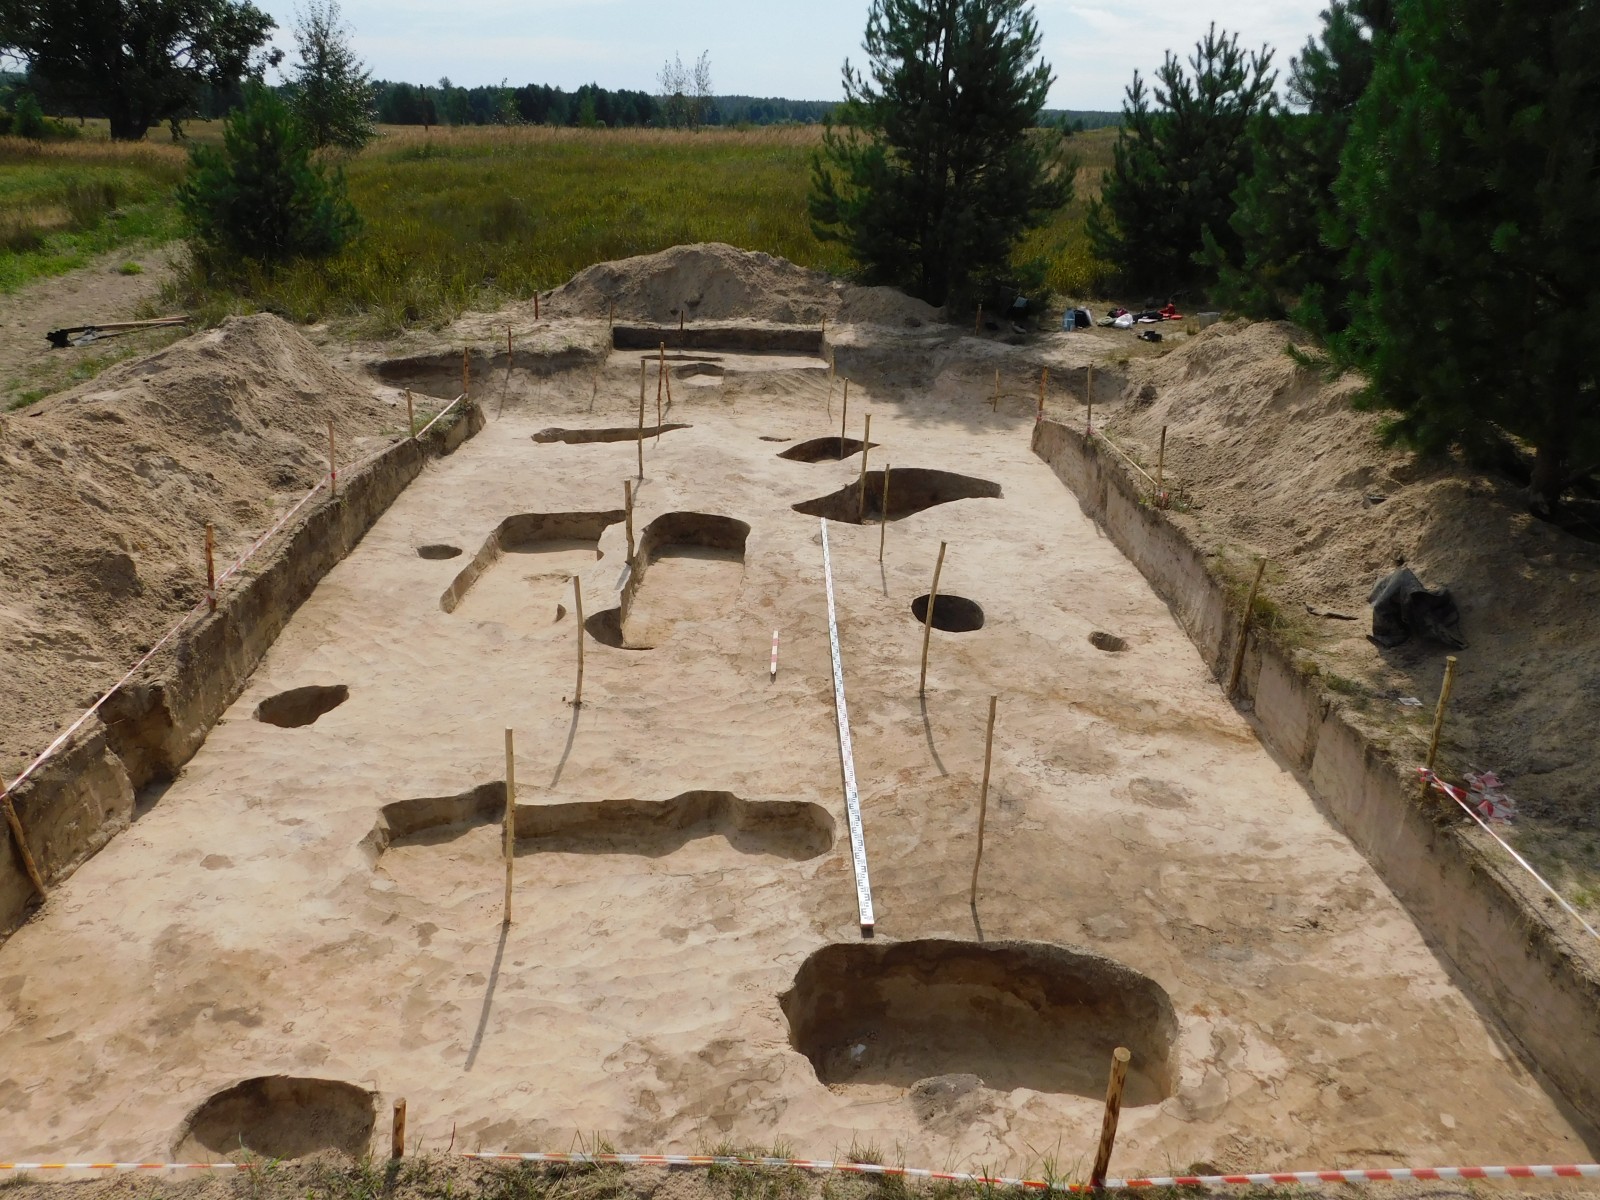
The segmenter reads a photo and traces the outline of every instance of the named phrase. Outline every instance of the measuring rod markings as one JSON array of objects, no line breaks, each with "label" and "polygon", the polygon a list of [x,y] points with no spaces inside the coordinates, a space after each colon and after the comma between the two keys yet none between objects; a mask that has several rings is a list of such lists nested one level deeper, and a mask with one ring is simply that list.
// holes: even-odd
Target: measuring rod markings
[{"label": "measuring rod markings", "polygon": [[844,774],[847,817],[856,882],[860,925],[864,933],[870,935],[875,922],[857,782],[855,772],[836,615],[826,517],[820,519],[831,655],[840,748]]}]

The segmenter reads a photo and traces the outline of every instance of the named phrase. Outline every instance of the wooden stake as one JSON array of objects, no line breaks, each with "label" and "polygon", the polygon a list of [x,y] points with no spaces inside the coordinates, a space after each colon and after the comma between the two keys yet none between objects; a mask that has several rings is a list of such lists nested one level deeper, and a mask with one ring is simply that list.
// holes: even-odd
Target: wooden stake
[{"label": "wooden stake", "polygon": [[399,1098],[394,1101],[391,1146],[391,1159],[396,1160],[404,1158],[406,1122],[406,1099]]},{"label": "wooden stake", "polygon": [[925,625],[921,661],[921,670],[919,682],[919,695],[925,694],[925,684],[933,615],[938,593],[938,585],[946,550],[946,543],[942,541],[940,547],[925,615]]},{"label": "wooden stake", "polygon": [[468,350],[465,346],[462,353],[462,393],[467,394],[470,389],[470,366],[468,354]]},{"label": "wooden stake", "polygon": [[1247,634],[1250,626],[1254,603],[1266,564],[1264,556],[1258,563],[1258,569],[1249,590],[1239,629],[1237,643],[1226,690],[1226,694],[1231,697],[1236,689],[1242,669],[1246,646]]},{"label": "wooden stake", "polygon": [[508,323],[507,332],[508,373],[513,364],[513,333],[512,326]]},{"label": "wooden stake", "polygon": [[581,707],[584,669],[584,637],[585,633],[580,579],[576,574],[573,578],[578,641],[577,646],[577,681],[573,703],[574,707]]},{"label": "wooden stake", "polygon": [[[26,873],[35,891],[42,900],[47,897],[47,888],[27,843],[25,831],[9,794],[0,795],[0,804],[14,844],[19,852]],[[0,788],[4,788],[4,783],[0,780]]]},{"label": "wooden stake", "polygon": [[644,478],[643,469],[643,437],[645,406],[645,394],[644,379],[645,367],[644,360],[641,360],[641,383],[638,412],[638,427],[637,440],[638,462],[638,479],[642,482]]},{"label": "wooden stake", "polygon": [[627,549],[626,563],[631,564],[634,558],[633,497],[631,481],[624,481],[625,495],[625,514]]},{"label": "wooden stake", "polygon": [[1130,1051],[1122,1046],[1114,1050],[1106,1098],[1102,1129],[1091,1178],[1091,1188],[1103,1189],[1116,1136],[1127,1069],[1131,1056]]},{"label": "wooden stake", "polygon": [[827,403],[827,415],[831,420],[831,398],[834,388],[836,367],[834,363],[830,358],[829,371],[829,381]]},{"label": "wooden stake", "polygon": [[663,419],[662,398],[662,390],[667,377],[667,372],[665,364],[664,342],[661,342],[659,352],[658,383],[657,410],[658,423],[656,437],[659,443],[660,427]]},{"label": "wooden stake", "polygon": [[407,388],[405,394],[408,412],[408,423],[409,435],[412,440],[415,440],[416,432],[413,395]]},{"label": "wooden stake", "polygon": [[996,368],[995,375],[995,382],[993,399],[992,404],[992,411],[997,411],[1001,392],[1000,385],[1000,371]]},{"label": "wooden stake", "polygon": [[974,325],[974,336],[979,336],[982,319],[982,305],[980,301],[977,307]]},{"label": "wooden stake", "polygon": [[1431,772],[1434,768],[1447,705],[1453,686],[1453,680],[1458,659],[1453,655],[1447,657],[1445,672],[1434,719],[1426,762],[1427,769]]},{"label": "wooden stake", "polygon": [[844,451],[848,409],[848,393],[849,381],[846,377],[843,386],[843,394],[841,428],[839,454],[841,461],[845,456]]},{"label": "wooden stake", "polygon": [[1042,422],[1045,412],[1046,392],[1048,381],[1048,368],[1042,368],[1039,387],[1039,395],[1036,422]]},{"label": "wooden stake", "polygon": [[512,902],[515,836],[515,803],[514,734],[512,729],[508,728],[504,730],[505,750],[505,804],[503,842],[503,850],[505,862],[504,924],[509,925],[512,921]]},{"label": "wooden stake", "polygon": [[870,413],[865,417],[865,423],[859,488],[858,509],[858,521],[864,523],[868,453],[870,448]]},{"label": "wooden stake", "polygon": [[330,483],[330,495],[337,496],[336,442],[333,423],[330,419],[327,423],[328,439],[328,454],[330,469],[329,479]]},{"label": "wooden stake", "polygon": [[1093,430],[1092,422],[1093,400],[1092,380],[1093,374],[1092,364],[1086,367],[1086,382],[1085,395],[1087,410],[1087,434],[1092,436]]},{"label": "wooden stake", "polygon": [[889,489],[891,474],[891,466],[886,462],[884,470],[884,478],[882,502],[882,510],[880,522],[880,541],[879,562],[882,563],[884,558],[884,550],[889,507]]},{"label": "wooden stake", "polygon": [[534,297],[535,305],[535,319],[537,322],[540,318],[540,297],[538,292],[536,292]]},{"label": "wooden stake", "polygon": [[214,613],[216,609],[216,595],[214,553],[214,532],[213,525],[208,522],[205,526],[205,551],[207,582],[207,599],[209,612]]},{"label": "wooden stake", "polygon": [[1168,426],[1162,425],[1160,435],[1156,476],[1156,487],[1158,494],[1162,491],[1164,472],[1165,445]]},{"label": "wooden stake", "polygon": [[980,806],[976,853],[971,883],[969,905],[975,908],[977,887],[982,854],[986,816],[987,793],[989,788],[992,748],[992,738],[996,714],[997,696],[992,695],[990,699],[986,737],[985,761],[980,794]]}]

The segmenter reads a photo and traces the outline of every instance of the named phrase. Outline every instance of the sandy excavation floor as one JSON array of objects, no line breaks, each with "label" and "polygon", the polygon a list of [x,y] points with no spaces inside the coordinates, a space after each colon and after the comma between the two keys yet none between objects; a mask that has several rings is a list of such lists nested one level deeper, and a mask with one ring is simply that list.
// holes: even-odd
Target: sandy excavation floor
[{"label": "sandy excavation floor", "polygon": [[[838,430],[824,415],[826,376],[813,365],[724,357],[723,386],[676,387],[675,430],[648,445],[635,535],[668,512],[712,513],[749,524],[743,552],[673,546],[647,571],[621,636],[656,647],[634,651],[587,638],[583,708],[573,709],[577,624],[564,574],[578,571],[592,623],[614,606],[625,553],[622,523],[492,558],[453,613],[440,600],[508,516],[620,510],[635,446],[533,441],[540,429],[625,426],[636,402],[637,356],[616,354],[591,402],[590,373],[519,379],[480,436],[419,478],[302,609],[201,752],[135,826],[77,872],[0,951],[0,1123],[15,1157],[145,1157],[226,1150],[180,1133],[185,1115],[212,1095],[256,1075],[341,1080],[381,1092],[380,1140],[390,1098],[408,1098],[412,1138],[436,1149],[559,1149],[581,1131],[631,1151],[777,1143],[819,1156],[870,1143],[911,1164],[1087,1170],[1111,1043],[1139,1046],[1113,1174],[1208,1162],[1222,1169],[1584,1159],[1584,1141],[1433,954],[1375,874],[1226,703],[1171,615],[1028,447],[1031,417],[991,412],[969,391],[852,387],[850,433],[872,412],[871,466],[939,468],[999,484],[1003,495],[945,503],[891,522],[881,569],[876,527],[832,523],[830,535],[878,928],[862,943],[845,832],[817,521],[790,508],[855,481],[861,459],[801,463],[777,457],[787,445]],[[1023,939],[1113,958],[1082,1021],[1029,1017],[1026,1001],[1071,954],[1003,945]],[[982,605],[982,630],[934,635],[925,715],[916,695],[920,626],[909,614],[947,540],[941,591]],[[498,827],[491,824],[507,726],[516,730],[519,831],[514,925],[502,928]],[[987,701],[999,695],[987,851],[975,920],[967,902]],[[348,700],[297,729],[252,719],[263,699],[310,685],[349,687]],[[800,1036],[831,1082],[794,1046],[781,998],[800,976],[818,1017]],[[1089,643],[1096,630],[1127,640],[1116,654]],[[767,674],[773,629],[782,637],[777,681]],[[457,557],[419,557],[423,545],[459,546]],[[1161,1032],[1161,989],[1170,999],[1170,1047]]]}]

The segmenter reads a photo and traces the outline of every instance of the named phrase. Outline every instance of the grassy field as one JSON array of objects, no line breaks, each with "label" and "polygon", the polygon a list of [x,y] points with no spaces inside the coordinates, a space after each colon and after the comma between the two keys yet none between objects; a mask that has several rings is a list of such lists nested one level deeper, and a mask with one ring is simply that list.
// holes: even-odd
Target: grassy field
[{"label": "grassy field", "polygon": [[[331,320],[367,335],[392,332],[413,323],[444,323],[469,307],[485,307],[557,285],[591,263],[698,241],[723,241],[843,274],[850,268],[838,246],[819,242],[810,232],[805,209],[811,157],[821,138],[816,127],[700,131],[394,127],[342,166],[364,227],[359,239],[333,260],[223,280],[189,273],[175,299],[209,321],[238,310],[268,309],[299,321]],[[12,291],[34,278],[71,270],[98,254],[126,246],[152,246],[182,235],[172,191],[186,168],[185,151],[157,131],[142,145],[112,145],[93,124],[78,141],[43,146],[0,138],[0,291]],[[1076,201],[1023,244],[1021,256],[1047,258],[1052,288],[1067,296],[1091,291],[1101,273],[1083,237],[1083,212],[1109,159],[1114,129],[1079,135],[1069,145],[1080,160]],[[194,125],[193,140],[216,141],[219,125]]]}]

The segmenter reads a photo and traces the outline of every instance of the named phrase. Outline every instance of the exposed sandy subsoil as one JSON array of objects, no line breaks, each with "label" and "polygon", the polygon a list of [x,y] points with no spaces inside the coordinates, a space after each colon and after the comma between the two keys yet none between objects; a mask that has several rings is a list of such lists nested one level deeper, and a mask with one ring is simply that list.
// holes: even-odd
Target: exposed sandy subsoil
[{"label": "exposed sandy subsoil", "polygon": [[[245,1079],[270,1075],[338,1079],[409,1101],[413,1135],[435,1149],[567,1148],[577,1130],[632,1150],[778,1141],[818,1156],[872,1142],[911,1162],[1023,1169],[1048,1154],[1070,1164],[1088,1153],[1101,1121],[1094,1080],[1115,1041],[1151,1048],[1123,1117],[1117,1164],[1144,1172],[1204,1160],[1225,1168],[1585,1158],[1584,1140],[1459,987],[1373,871],[1231,709],[1171,614],[1029,449],[1031,403],[1001,405],[909,358],[904,384],[880,370],[852,388],[850,434],[872,412],[870,466],[935,468],[997,483],[1002,493],[895,515],[881,567],[877,525],[832,524],[830,538],[878,927],[873,947],[949,938],[967,949],[809,977],[853,982],[798,995],[822,1013],[802,1039],[789,1027],[803,964],[829,945],[862,947],[841,797],[818,521],[791,508],[857,480],[861,463],[782,460],[784,447],[839,429],[819,366],[726,354],[721,385],[678,389],[668,419],[691,425],[647,445],[634,534],[671,512],[706,513],[749,523],[741,557],[663,550],[646,572],[622,634],[648,633],[649,651],[585,640],[584,707],[572,707],[580,626],[554,575],[577,572],[588,618],[614,606],[627,547],[618,522],[591,545],[502,550],[452,613],[440,601],[507,516],[617,510],[637,452],[626,443],[535,442],[540,429],[623,426],[637,413],[638,355],[617,354],[601,370],[510,371],[498,420],[411,486],[297,614],[237,702],[158,804],[74,875],[0,951],[0,1118],[16,1156],[161,1157],[198,1104]],[[984,606],[981,631],[934,634],[925,709],[916,688],[921,628],[910,615],[948,541],[941,590]],[[513,924],[501,925],[503,871],[493,814],[507,728],[515,729],[519,810]],[[967,906],[988,696],[1000,696],[985,859],[976,911]],[[349,687],[348,699],[296,729],[252,719],[261,701],[306,685]],[[970,962],[977,940],[1037,964],[999,984]],[[388,843],[375,835],[387,805],[442,817]],[[821,805],[835,820],[831,850],[795,831],[796,805]],[[538,833],[543,810],[575,804],[578,823],[553,842]],[[687,826],[680,796],[729,793]],[[629,814],[613,838],[594,834],[606,811]],[[1096,630],[1128,642],[1114,654],[1090,644]],[[1041,1053],[1044,1018],[1070,1030]],[[778,678],[767,677],[773,630],[781,634]]]}]

